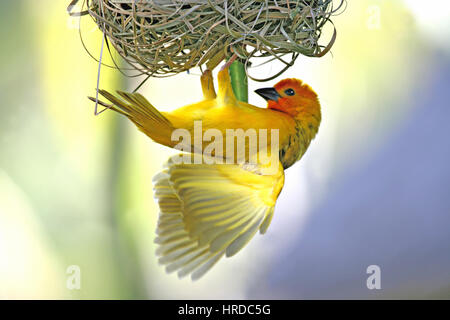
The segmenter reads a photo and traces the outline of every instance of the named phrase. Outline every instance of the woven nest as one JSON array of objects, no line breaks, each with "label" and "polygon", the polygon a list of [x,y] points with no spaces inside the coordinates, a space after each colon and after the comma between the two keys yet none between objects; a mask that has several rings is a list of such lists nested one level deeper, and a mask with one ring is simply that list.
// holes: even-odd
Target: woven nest
[{"label": "woven nest", "polygon": [[[248,68],[250,61],[257,57],[271,57],[285,63],[285,68],[275,76],[279,75],[290,66],[300,54],[313,57],[323,56],[331,47],[335,37],[325,46],[319,44],[322,29],[342,4],[337,8],[333,7],[333,0],[152,0],[85,0],[84,5],[88,14],[92,17],[122,57],[141,73],[156,77],[169,76],[205,65],[211,69],[235,52]],[[288,61],[281,57],[287,54],[291,55]]]}]

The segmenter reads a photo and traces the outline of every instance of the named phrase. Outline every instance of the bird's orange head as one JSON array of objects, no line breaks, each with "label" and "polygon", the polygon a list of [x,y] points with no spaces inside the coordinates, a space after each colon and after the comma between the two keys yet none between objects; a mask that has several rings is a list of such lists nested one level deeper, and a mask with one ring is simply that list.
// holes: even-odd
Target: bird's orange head
[{"label": "bird's orange head", "polygon": [[268,101],[268,108],[286,113],[295,118],[303,116],[317,116],[320,120],[320,105],[317,94],[312,89],[309,85],[305,84],[300,80],[293,78],[290,78],[279,81],[273,88],[265,88],[254,91]]}]

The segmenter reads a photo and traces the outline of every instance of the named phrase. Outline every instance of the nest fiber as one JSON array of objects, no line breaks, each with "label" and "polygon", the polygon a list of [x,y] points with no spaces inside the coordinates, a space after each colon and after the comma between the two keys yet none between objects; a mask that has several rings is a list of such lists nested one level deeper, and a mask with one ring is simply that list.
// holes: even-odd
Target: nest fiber
[{"label": "nest fiber", "polygon": [[[203,65],[213,68],[224,59],[234,53],[247,64],[256,57],[272,57],[285,63],[288,68],[300,54],[308,56],[321,56],[328,51],[334,41],[334,37],[327,46],[320,46],[319,41],[322,29],[336,10],[331,0],[193,0],[85,0],[86,12],[90,14],[122,57],[142,73],[157,77],[173,75]],[[286,61],[282,56],[290,54],[290,60]]]}]

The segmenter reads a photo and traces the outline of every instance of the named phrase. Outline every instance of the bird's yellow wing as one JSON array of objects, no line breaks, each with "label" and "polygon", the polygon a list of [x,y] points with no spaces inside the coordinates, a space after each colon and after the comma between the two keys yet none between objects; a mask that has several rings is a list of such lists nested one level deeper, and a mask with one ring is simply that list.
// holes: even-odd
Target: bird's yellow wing
[{"label": "bird's yellow wing", "polygon": [[160,211],[155,242],[158,244],[157,253],[160,257],[159,261],[166,266],[167,272],[177,271],[180,277],[190,274],[193,280],[198,279],[208,271],[223,255],[232,256],[245,246],[259,229],[261,233],[265,233],[273,216],[274,206],[284,182],[284,174],[282,166],[275,175],[263,175],[254,170],[237,165],[225,164],[217,165],[177,163],[174,157],[169,160],[166,169],[154,177],[154,184],[155,196],[159,203]]}]

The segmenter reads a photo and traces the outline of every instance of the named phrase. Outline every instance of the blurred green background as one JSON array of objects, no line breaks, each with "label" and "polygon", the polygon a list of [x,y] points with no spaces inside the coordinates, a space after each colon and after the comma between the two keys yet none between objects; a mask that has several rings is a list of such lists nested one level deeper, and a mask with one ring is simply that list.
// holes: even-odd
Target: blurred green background
[{"label": "blurred green background", "polygon": [[[95,118],[92,103],[85,97],[95,93],[98,65],[83,49],[78,35],[79,19],[66,15],[68,1],[3,0],[0,4],[0,298],[124,299],[207,298],[450,298],[450,206],[448,196],[450,181],[448,132],[444,120],[448,119],[450,52],[450,5],[445,1],[428,1],[372,0],[348,1],[348,9],[334,20],[339,35],[331,53],[320,59],[302,58],[280,78],[293,77],[303,79],[318,92],[323,108],[323,120],[319,135],[303,160],[287,172],[287,179],[273,223],[266,237],[257,237],[235,258],[223,261],[201,280],[196,282],[166,274],[156,261],[153,242],[157,210],[152,195],[151,179],[172,152],[150,141],[125,119],[109,111]],[[166,111],[201,99],[198,70],[166,79],[150,79],[141,90],[155,106]],[[127,79],[115,70],[104,67],[101,71],[100,88],[134,90],[140,79]],[[101,34],[89,18],[81,18],[81,26],[87,46],[97,58],[100,52]],[[382,264],[383,290],[375,293],[365,287],[365,268],[370,264]],[[67,267],[77,265],[81,272],[81,289],[67,289]],[[258,78],[279,69],[280,65],[274,63],[251,71]],[[250,103],[263,106],[264,102],[251,91],[267,85],[250,81]],[[324,39],[329,38],[332,30],[325,30]],[[416,189],[407,190],[411,183],[418,184]],[[418,210],[413,215],[408,204]],[[104,54],[105,63],[111,58]]]}]

